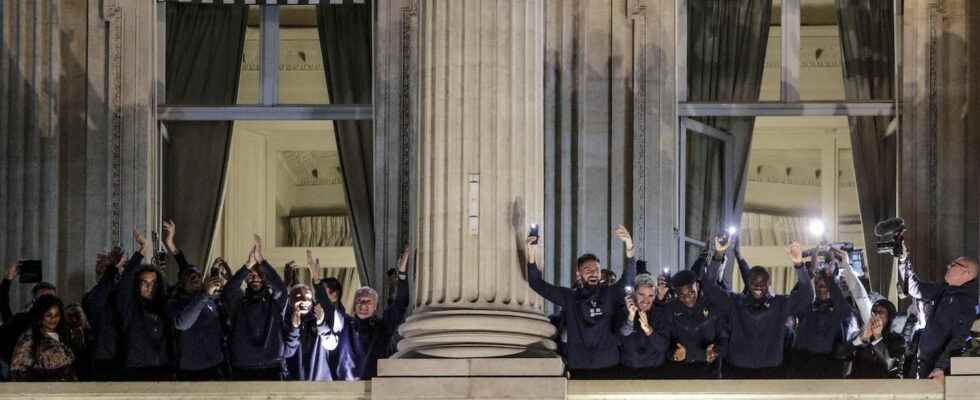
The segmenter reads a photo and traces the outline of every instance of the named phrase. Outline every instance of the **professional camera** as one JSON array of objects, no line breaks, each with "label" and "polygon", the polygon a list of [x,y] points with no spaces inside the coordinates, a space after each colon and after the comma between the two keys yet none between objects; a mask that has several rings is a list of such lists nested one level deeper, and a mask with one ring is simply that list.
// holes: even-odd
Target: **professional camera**
[{"label": "professional camera", "polygon": [[903,250],[904,234],[907,229],[903,218],[892,218],[876,224],[874,233],[878,240],[875,244],[878,254],[887,254],[897,257],[903,255]]},{"label": "professional camera", "polygon": [[827,258],[832,258],[832,249],[842,250],[850,254],[854,251],[854,244],[851,242],[835,242],[831,243],[822,243],[814,249],[808,249],[803,252],[803,257],[811,257],[816,252],[819,256],[823,256]]}]

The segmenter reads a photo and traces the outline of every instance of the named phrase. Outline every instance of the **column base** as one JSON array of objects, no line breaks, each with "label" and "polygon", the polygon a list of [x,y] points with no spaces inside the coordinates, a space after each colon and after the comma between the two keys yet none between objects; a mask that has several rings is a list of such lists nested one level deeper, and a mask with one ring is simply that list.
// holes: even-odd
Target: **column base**
[{"label": "column base", "polygon": [[528,312],[462,308],[460,309],[428,309],[416,310],[398,330],[403,337],[398,344],[398,352],[393,358],[433,357],[466,359],[471,358],[503,357],[519,355],[530,357],[555,356],[556,344],[550,339],[555,333],[555,327],[543,316]]},{"label": "column base", "polygon": [[379,360],[379,375],[372,380],[372,399],[474,399],[544,399],[565,400],[567,393],[567,380],[564,376],[564,365],[559,357],[544,358],[408,359],[391,359]]}]

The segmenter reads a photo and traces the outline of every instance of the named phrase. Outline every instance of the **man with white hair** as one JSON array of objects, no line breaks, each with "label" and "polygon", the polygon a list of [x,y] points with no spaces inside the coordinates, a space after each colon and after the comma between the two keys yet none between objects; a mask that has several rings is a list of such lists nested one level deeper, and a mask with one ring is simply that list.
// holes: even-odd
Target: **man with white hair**
[{"label": "man with white hair", "polygon": [[355,293],[352,314],[348,319],[350,348],[351,357],[354,363],[353,373],[354,379],[369,380],[377,374],[377,364],[378,360],[389,356],[389,345],[399,325],[403,320],[409,304],[409,288],[407,280],[407,266],[411,248],[407,246],[399,258],[398,279],[395,301],[387,306],[381,316],[376,314],[379,298],[378,293],[370,287],[361,287]]}]

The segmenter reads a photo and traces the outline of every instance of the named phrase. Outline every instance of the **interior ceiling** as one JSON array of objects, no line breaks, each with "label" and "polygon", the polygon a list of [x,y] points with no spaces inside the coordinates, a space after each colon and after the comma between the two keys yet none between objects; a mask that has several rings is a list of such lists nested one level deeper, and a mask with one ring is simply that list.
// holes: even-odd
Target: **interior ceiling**
[{"label": "interior ceiling", "polygon": [[281,151],[280,160],[281,165],[291,177],[295,186],[335,185],[342,184],[342,176],[340,170],[340,164],[338,155],[336,151]]},{"label": "interior ceiling", "polygon": [[[835,0],[801,0],[801,24],[806,25],[837,25]],[[315,27],[317,23],[315,6],[307,5],[283,6],[280,12],[280,26],[289,27]],[[773,8],[771,24],[776,25],[781,25],[781,10],[782,0],[773,0]],[[248,21],[248,26],[258,26],[260,18],[259,11],[259,6],[250,6]]]}]

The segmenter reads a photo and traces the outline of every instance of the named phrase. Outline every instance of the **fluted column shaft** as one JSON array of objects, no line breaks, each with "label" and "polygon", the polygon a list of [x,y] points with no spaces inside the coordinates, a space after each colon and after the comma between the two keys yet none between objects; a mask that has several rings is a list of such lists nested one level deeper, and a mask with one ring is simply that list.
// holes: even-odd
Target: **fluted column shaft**
[{"label": "fluted column shaft", "polygon": [[543,86],[544,0],[509,0],[485,1],[427,0],[421,2],[421,84],[422,124],[419,135],[420,207],[415,311],[401,328],[405,338],[399,344],[400,355],[412,352],[441,357],[478,357],[512,355],[528,350],[550,351],[555,345],[549,338],[555,332],[543,314],[543,300],[527,285],[522,247],[528,224],[543,222]]}]

